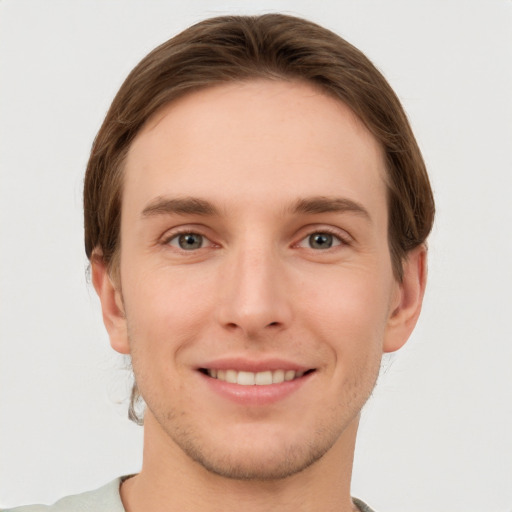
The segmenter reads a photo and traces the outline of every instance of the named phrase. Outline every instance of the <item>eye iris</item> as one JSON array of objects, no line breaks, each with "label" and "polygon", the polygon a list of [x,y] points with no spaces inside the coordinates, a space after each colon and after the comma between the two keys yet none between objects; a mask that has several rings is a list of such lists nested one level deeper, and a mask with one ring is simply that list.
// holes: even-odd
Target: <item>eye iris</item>
[{"label": "eye iris", "polygon": [[332,247],[333,241],[333,236],[327,233],[315,233],[309,236],[309,240],[310,246],[315,249],[327,249]]},{"label": "eye iris", "polygon": [[203,237],[200,235],[192,233],[189,233],[180,235],[178,240],[180,248],[185,250],[189,250],[201,248],[203,240]]}]

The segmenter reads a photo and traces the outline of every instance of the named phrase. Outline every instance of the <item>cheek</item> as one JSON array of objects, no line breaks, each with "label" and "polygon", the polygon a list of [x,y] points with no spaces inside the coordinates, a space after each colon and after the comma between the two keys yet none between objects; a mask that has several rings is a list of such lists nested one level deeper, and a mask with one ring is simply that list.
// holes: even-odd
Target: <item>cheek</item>
[{"label": "cheek", "polygon": [[313,334],[312,339],[316,340],[315,353],[322,354],[323,367],[326,378],[323,394],[325,408],[334,406],[332,413],[339,417],[345,418],[348,411],[356,411],[361,408],[373,390],[380,368],[387,307],[382,288],[376,280],[376,276],[358,274],[354,272],[348,272],[344,277],[340,272],[335,278],[317,281],[317,286],[309,288],[309,300],[303,303],[302,314],[302,325]]},{"label": "cheek", "polygon": [[190,273],[171,271],[167,267],[152,269],[137,276],[131,276],[123,281],[123,293],[124,297],[131,344],[136,343],[151,347],[152,355],[164,351],[175,352],[177,347],[194,337],[194,333],[199,331],[210,316],[211,300],[208,292],[209,282]]},{"label": "cheek", "polygon": [[345,405],[353,393],[355,399],[358,392],[366,397],[374,386],[380,367],[386,323],[389,306],[388,289],[382,282],[382,278],[378,274],[347,271],[345,276],[341,271],[337,276],[323,282],[323,286],[311,286],[308,300],[302,310],[304,318],[308,318],[308,327],[320,342],[318,350],[328,350],[327,358],[334,376],[332,383],[337,388],[333,390]]},{"label": "cheek", "polygon": [[388,314],[389,304],[389,295],[388,284],[383,283],[382,276],[378,273],[348,270],[326,276],[321,280],[317,280],[303,287],[304,292],[304,312],[310,312],[309,316],[317,320],[318,327],[323,331],[328,330],[329,335],[342,337],[355,343],[361,343],[360,337],[371,339],[379,338],[379,335],[383,335]]},{"label": "cheek", "polygon": [[[157,410],[162,407],[165,394],[178,398],[187,396],[186,390],[181,388],[182,379],[176,377],[183,372],[183,365],[179,362],[180,354],[190,345],[199,339],[208,315],[207,311],[209,307],[205,300],[206,294],[199,294],[196,286],[191,286],[190,281],[178,275],[171,276],[161,268],[159,271],[149,272],[136,278],[126,279],[123,285],[123,293],[125,297],[125,307],[132,364],[139,389],[152,410]],[[161,390],[168,390],[163,395]]]}]

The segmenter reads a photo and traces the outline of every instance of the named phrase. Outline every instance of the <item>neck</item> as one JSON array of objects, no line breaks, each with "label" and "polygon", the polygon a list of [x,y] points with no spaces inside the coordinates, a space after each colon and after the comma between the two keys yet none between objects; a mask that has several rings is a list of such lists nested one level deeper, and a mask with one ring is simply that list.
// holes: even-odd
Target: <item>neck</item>
[{"label": "neck", "polygon": [[223,477],[212,473],[190,458],[162,431],[154,418],[149,413],[145,420],[143,467],[141,472],[123,483],[121,489],[121,498],[127,512],[238,512],[241,508],[246,512],[265,512],[276,508],[283,512],[313,512],[322,511],[349,512],[357,510],[350,499],[350,483],[358,422],[358,418],[349,425],[329,451],[320,459],[305,469],[286,478],[274,480],[239,480]]}]

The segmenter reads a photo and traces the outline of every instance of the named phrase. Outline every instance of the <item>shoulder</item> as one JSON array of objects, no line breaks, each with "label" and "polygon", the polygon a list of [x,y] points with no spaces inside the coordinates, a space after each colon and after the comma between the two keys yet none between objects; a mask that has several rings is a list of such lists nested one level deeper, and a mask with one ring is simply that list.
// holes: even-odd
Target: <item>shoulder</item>
[{"label": "shoulder", "polygon": [[117,478],[101,488],[83,493],[63,498],[52,505],[31,505],[2,510],[1,512],[88,512],[92,511],[97,512],[125,512],[120,498],[119,489],[122,478]]}]

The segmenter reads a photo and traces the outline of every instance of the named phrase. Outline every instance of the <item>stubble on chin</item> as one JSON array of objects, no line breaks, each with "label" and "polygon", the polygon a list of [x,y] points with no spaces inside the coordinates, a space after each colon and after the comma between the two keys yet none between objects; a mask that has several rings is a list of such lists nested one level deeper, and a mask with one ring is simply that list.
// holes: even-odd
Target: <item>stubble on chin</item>
[{"label": "stubble on chin", "polygon": [[[210,474],[233,480],[248,481],[279,481],[300,473],[322,459],[352,426],[354,444],[360,411],[370,396],[376,383],[380,366],[379,354],[367,354],[358,361],[359,368],[350,372],[340,391],[340,401],[315,426],[312,421],[308,428],[303,428],[302,435],[294,435],[298,432],[278,432],[275,436],[269,435],[268,442],[263,449],[254,445],[250,434],[235,436],[238,444],[214,430],[221,428],[210,423],[207,417],[198,425],[197,416],[189,417],[182,399],[177,407],[171,407],[157,390],[151,389],[152,381],[151,374],[134,365],[140,386],[142,397],[146,397],[147,411],[151,416],[151,428],[159,430],[173,450],[177,449],[187,459],[193,461]],[[132,356],[137,357],[136,345],[131,338]],[[292,424],[287,428],[294,429]]]},{"label": "stubble on chin", "polygon": [[[251,436],[247,435],[240,445],[235,446],[227,441],[222,443],[215,439],[215,435],[210,436],[206,418],[201,430],[186,421],[185,414],[168,411],[163,415],[150,413],[170,443],[189,459],[195,462],[210,474],[233,480],[246,481],[279,481],[300,473],[319,461],[330,451],[350,425],[355,421],[357,426],[359,415],[359,408],[353,412],[352,408],[342,411],[343,419],[331,417],[327,427],[318,426],[304,439],[296,438],[292,435],[280,434],[281,442],[269,436],[267,449],[262,449],[253,445]],[[340,414],[339,410],[331,415]]]},{"label": "stubble on chin", "polygon": [[247,439],[247,445],[238,450],[234,450],[211,447],[205,447],[205,443],[189,430],[185,431],[178,429],[169,435],[186,456],[198,464],[208,472],[215,475],[233,480],[252,481],[271,481],[282,480],[305,470],[324,456],[330,449],[338,437],[335,433],[327,434],[318,432],[313,435],[313,441],[299,444],[289,444],[285,446],[271,447],[273,443],[269,443],[269,449],[262,454],[262,450],[254,450],[251,446],[251,439]]}]

